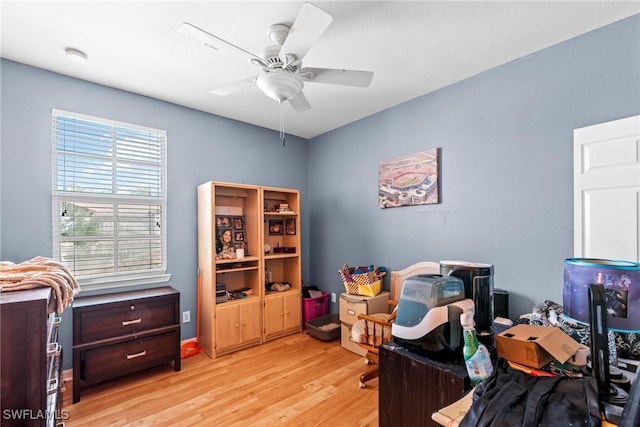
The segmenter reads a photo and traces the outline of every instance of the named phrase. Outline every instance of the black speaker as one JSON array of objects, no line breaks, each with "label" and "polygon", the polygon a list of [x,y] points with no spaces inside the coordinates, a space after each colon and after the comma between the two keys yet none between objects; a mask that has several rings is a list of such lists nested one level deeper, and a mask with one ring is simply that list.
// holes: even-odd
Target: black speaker
[{"label": "black speaker", "polygon": [[608,331],[606,305],[604,289],[603,284],[590,284],[588,290],[590,303],[589,308],[592,375],[597,381],[600,398],[606,400],[611,394],[610,383],[609,347],[608,340]]},{"label": "black speaker", "polygon": [[494,301],[494,316],[497,317],[509,318],[509,295],[507,291],[503,289],[494,289],[494,293],[493,297]]}]

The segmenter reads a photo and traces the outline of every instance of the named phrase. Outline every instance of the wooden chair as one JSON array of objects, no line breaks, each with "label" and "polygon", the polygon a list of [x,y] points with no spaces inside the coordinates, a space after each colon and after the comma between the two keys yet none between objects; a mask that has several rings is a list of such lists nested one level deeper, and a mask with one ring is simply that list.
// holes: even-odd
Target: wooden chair
[{"label": "wooden chair", "polygon": [[[391,332],[391,325],[396,313],[395,309],[391,313],[358,314],[358,321],[352,328],[352,339],[357,342],[359,346],[366,350],[365,361],[367,365],[373,364],[374,365],[361,375],[360,374],[359,385],[362,388],[366,387],[366,382],[377,377],[379,373],[378,348],[383,343],[392,339]],[[398,302],[394,300],[389,300],[389,306],[395,308]]]},{"label": "wooden chair", "polygon": [[392,271],[390,275],[390,298],[389,303],[394,309],[390,314],[383,313],[367,314],[360,314],[356,323],[352,328],[352,340],[366,350],[365,359],[365,363],[375,365],[361,375],[359,384],[361,388],[366,387],[366,382],[374,378],[378,377],[379,370],[378,363],[378,347],[383,343],[392,339],[391,330],[391,324],[395,317],[395,308],[400,297],[401,290],[405,279],[412,276],[420,274],[439,274],[440,270],[440,266],[438,262],[428,261],[423,261],[411,265],[401,270]]}]

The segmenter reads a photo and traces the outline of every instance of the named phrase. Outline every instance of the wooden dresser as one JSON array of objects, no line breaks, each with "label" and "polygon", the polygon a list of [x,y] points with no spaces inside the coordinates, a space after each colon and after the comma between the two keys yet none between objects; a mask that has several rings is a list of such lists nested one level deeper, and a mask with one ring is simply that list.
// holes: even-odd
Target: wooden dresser
[{"label": "wooden dresser", "polygon": [[180,371],[180,293],[171,287],[149,289],[76,298],[73,307],[73,403],[80,401],[80,392],[85,386],[167,363],[173,362],[175,371]]},{"label": "wooden dresser", "polygon": [[29,290],[4,292],[0,293],[0,369],[1,375],[0,398],[0,426],[54,426],[58,420],[66,418],[62,410],[62,400],[60,392],[60,375],[62,363],[62,351],[58,342],[58,327],[61,319],[57,314],[47,312],[52,293],[50,288],[38,288]]},{"label": "wooden dresser", "polygon": [[408,350],[391,341],[382,345],[379,349],[379,427],[393,427],[397,426],[410,427],[439,426],[431,418],[431,414],[439,409],[456,401],[464,395],[471,387],[464,363],[442,363]]}]

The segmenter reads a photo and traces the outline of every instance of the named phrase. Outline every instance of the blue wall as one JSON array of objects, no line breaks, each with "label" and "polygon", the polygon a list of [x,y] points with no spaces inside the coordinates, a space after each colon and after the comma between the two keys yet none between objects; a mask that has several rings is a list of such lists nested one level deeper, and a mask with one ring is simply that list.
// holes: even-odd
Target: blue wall
[{"label": "blue wall", "polygon": [[[530,311],[536,303],[549,299],[562,303],[563,259],[573,256],[573,129],[640,113],[640,15],[630,18],[536,53],[362,120],[314,139],[310,143],[309,192],[311,196],[312,263],[311,276],[323,287],[339,293],[343,287],[335,271],[344,263],[352,265],[380,264],[396,270],[422,260],[465,260],[495,265],[494,286],[510,290],[511,318]],[[377,209],[377,175],[379,162],[434,147],[441,147],[441,204],[435,205]]]},{"label": "blue wall", "polygon": [[[0,180],[0,259],[19,262],[37,255],[51,256],[51,108],[55,108],[168,130],[168,271],[173,275],[169,284],[181,291],[181,309],[196,312],[196,185],[213,180],[298,188],[302,191],[303,277],[306,282],[337,293],[344,291],[336,270],[343,264],[380,264],[396,270],[421,260],[460,259],[495,264],[495,286],[511,291],[511,317],[530,310],[534,304],[546,298],[561,302],[563,260],[573,254],[572,129],[640,113],[640,16],[634,16],[403,104],[311,140],[288,137],[286,147],[281,146],[277,133],[138,95],[104,87],[4,60],[0,62],[1,103]],[[441,147],[441,204],[385,209],[377,208],[377,174],[379,162],[434,147]],[[71,348],[71,310],[64,313],[61,340],[66,352]],[[195,337],[195,323],[183,325],[182,339]],[[71,358],[65,358],[65,370],[71,367]]]}]

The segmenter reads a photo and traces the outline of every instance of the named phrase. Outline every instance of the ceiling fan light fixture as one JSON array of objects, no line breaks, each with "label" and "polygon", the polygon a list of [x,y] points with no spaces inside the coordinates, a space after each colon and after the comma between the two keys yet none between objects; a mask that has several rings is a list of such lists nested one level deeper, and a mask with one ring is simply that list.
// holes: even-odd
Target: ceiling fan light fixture
[{"label": "ceiling fan light fixture", "polygon": [[83,52],[79,50],[74,48],[69,47],[65,49],[65,53],[68,59],[78,63],[86,63],[87,61],[87,55]]},{"label": "ceiling fan light fixture", "polygon": [[294,74],[281,70],[275,70],[272,72],[259,76],[256,83],[259,89],[265,93],[269,97],[281,103],[291,98],[301,92],[304,86],[302,79]]}]

